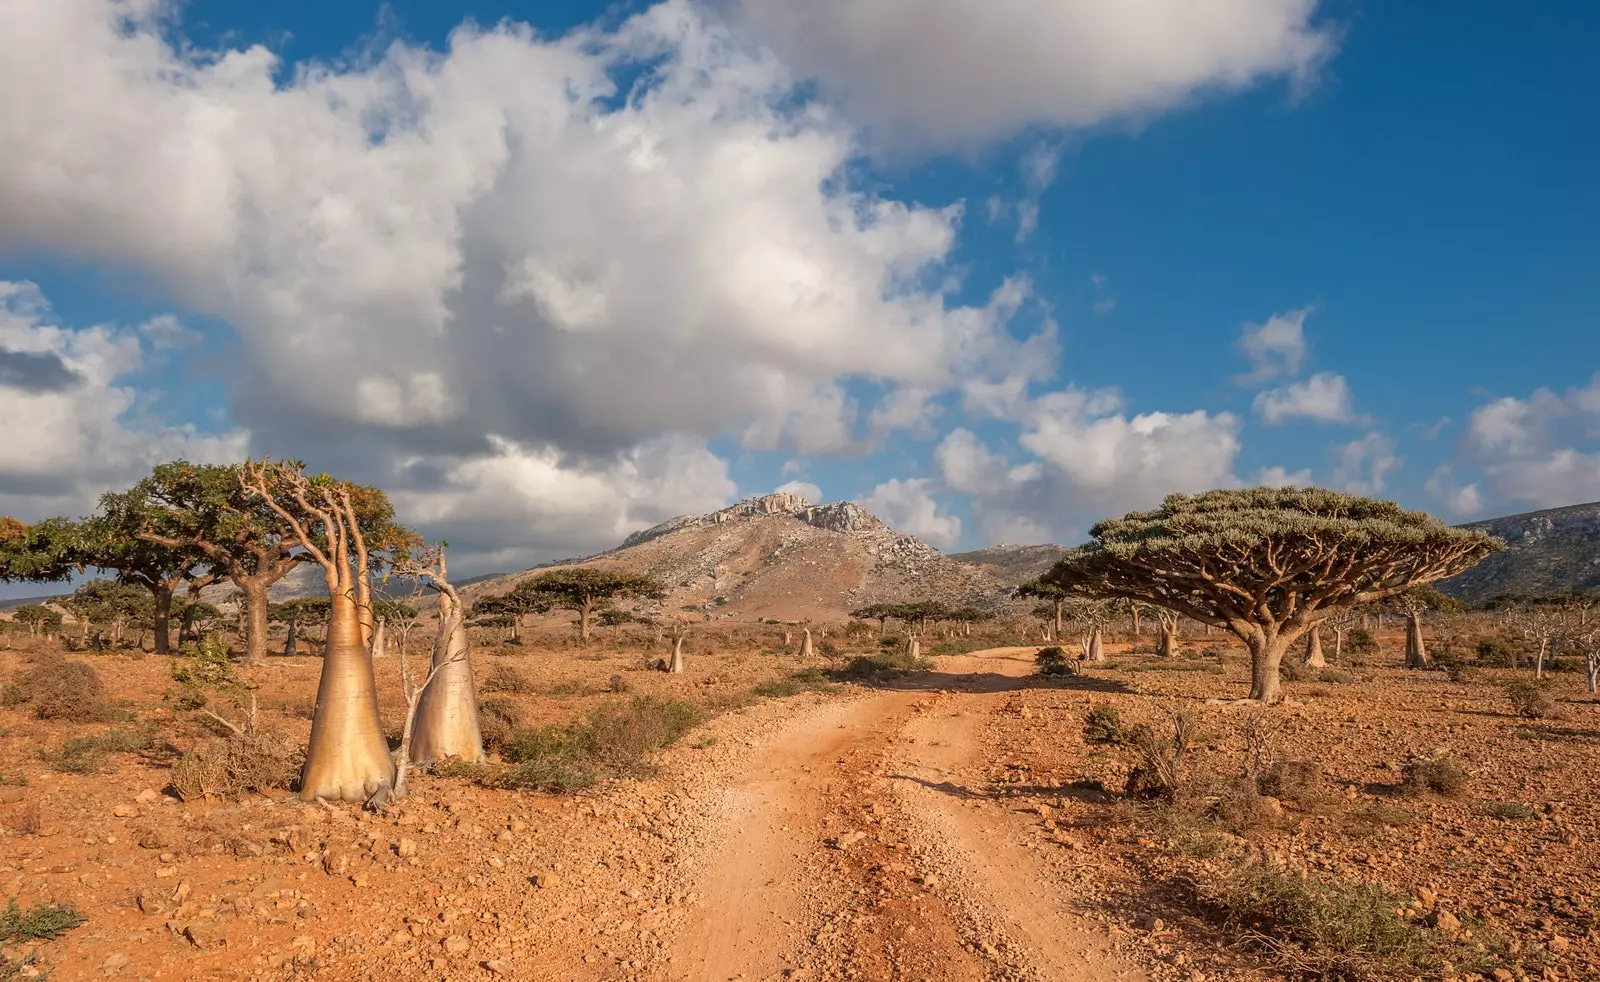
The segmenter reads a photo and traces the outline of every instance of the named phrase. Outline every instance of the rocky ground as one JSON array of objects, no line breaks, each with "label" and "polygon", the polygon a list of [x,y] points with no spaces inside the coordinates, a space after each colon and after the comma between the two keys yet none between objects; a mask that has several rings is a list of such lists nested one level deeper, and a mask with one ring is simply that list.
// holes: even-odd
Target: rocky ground
[{"label": "rocky ground", "polygon": [[[479,648],[480,678],[498,661],[518,666],[528,691],[510,694],[541,721],[570,720],[622,690],[696,700],[724,710],[664,755],[658,774],[564,797],[489,788],[459,777],[418,776],[409,799],[388,816],[297,802],[286,792],[182,803],[165,793],[175,752],[211,737],[201,721],[161,698],[173,686],[163,657],[88,655],[131,718],[111,725],[36,721],[23,707],[0,708],[0,885],[22,905],[70,901],[88,920],[56,939],[6,945],[4,977],[168,979],[733,979],[1180,980],[1284,978],[1297,964],[1223,923],[1199,897],[1244,854],[1324,877],[1385,885],[1408,921],[1488,951],[1484,963],[1435,971],[1438,977],[1589,979],[1600,973],[1600,784],[1594,773],[1600,714],[1573,673],[1557,678],[1560,718],[1534,721],[1511,715],[1500,671],[1465,679],[1373,666],[1288,685],[1292,702],[1259,724],[1256,711],[1226,702],[1245,691],[1241,659],[1161,661],[1111,645],[1116,664],[1056,681],[1033,675],[1033,648],[997,647],[936,657],[934,669],[882,684],[763,699],[738,696],[798,666],[779,638],[750,632],[701,642],[680,678],[646,670],[656,652],[634,641]],[[1132,762],[1127,746],[1086,743],[1083,720],[1094,706],[1117,708],[1125,723],[1165,726],[1174,710],[1193,717],[1197,740],[1183,767],[1194,798],[1178,808],[1121,796]],[[1274,757],[1318,760],[1328,793],[1314,804],[1275,800],[1247,826],[1207,818],[1208,790],[1243,771],[1249,733],[1264,734]],[[260,676],[269,724],[302,741],[319,662],[277,658]],[[148,747],[107,754],[92,773],[64,773],[39,753],[108,729],[151,733]],[[1446,752],[1464,764],[1468,781],[1457,795],[1401,793],[1401,768],[1410,756]],[[398,714],[397,668],[381,664],[386,717]],[[0,651],[0,682],[27,667],[28,652]]]}]

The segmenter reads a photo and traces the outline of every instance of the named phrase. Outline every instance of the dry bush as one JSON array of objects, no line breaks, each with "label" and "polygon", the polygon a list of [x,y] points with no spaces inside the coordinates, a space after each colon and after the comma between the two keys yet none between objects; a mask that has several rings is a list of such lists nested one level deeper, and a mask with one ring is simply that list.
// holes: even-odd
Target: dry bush
[{"label": "dry bush", "polygon": [[60,658],[44,659],[19,678],[16,685],[37,718],[73,722],[102,722],[111,718],[112,713],[104,684],[94,667],[84,662]]},{"label": "dry bush", "polygon": [[1559,715],[1559,709],[1550,680],[1536,679],[1522,679],[1510,684],[1507,688],[1507,694],[1514,710],[1518,716],[1535,719],[1549,719]]},{"label": "dry bush", "polygon": [[1125,733],[1119,712],[1113,706],[1101,705],[1090,709],[1086,716],[1083,732],[1083,738],[1086,743],[1114,745],[1122,742]]},{"label": "dry bush", "polygon": [[548,726],[518,730],[502,753],[514,766],[501,778],[505,786],[563,793],[586,788],[602,777],[638,777],[651,773],[653,754],[673,744],[706,717],[702,708],[686,702],[640,695],[629,702],[614,702],[597,708],[583,724],[572,726]]},{"label": "dry bush", "polygon": [[1327,791],[1323,771],[1319,761],[1303,759],[1284,759],[1275,761],[1256,776],[1256,785],[1261,793],[1282,800],[1294,801],[1303,807],[1311,807],[1326,801]]},{"label": "dry bush", "polygon": [[7,826],[19,835],[38,835],[43,827],[41,814],[37,802],[27,801],[18,804],[12,811],[6,822]]},{"label": "dry bush", "polygon": [[488,693],[501,693],[526,694],[534,691],[534,686],[523,671],[514,665],[502,661],[493,663],[480,684],[481,691]]},{"label": "dry bush", "polygon": [[1126,733],[1123,744],[1132,750],[1134,760],[1125,791],[1130,797],[1173,799],[1183,785],[1185,760],[1194,738],[1194,728],[1190,717],[1180,712],[1172,715],[1170,735],[1145,724],[1136,725]]},{"label": "dry bush", "polygon": [[1247,835],[1273,826],[1281,816],[1282,812],[1275,798],[1264,795],[1258,788],[1256,780],[1248,776],[1240,776],[1224,781],[1217,790],[1217,797],[1210,810],[1212,817],[1221,825],[1240,835]]},{"label": "dry bush", "polygon": [[1035,660],[1038,674],[1046,676],[1070,676],[1078,674],[1076,662],[1068,657],[1060,646],[1050,646],[1041,649],[1036,653]]},{"label": "dry bush", "polygon": [[260,737],[253,739],[233,738],[215,741],[184,754],[173,769],[171,787],[180,799],[186,801],[209,797],[235,797],[249,791],[263,791],[289,787],[297,776],[299,768],[298,751],[289,744],[275,737]]},{"label": "dry bush", "polygon": [[1452,756],[1443,753],[1425,757],[1413,757],[1402,765],[1401,789],[1409,794],[1417,795],[1431,792],[1443,796],[1457,796],[1463,792],[1470,780],[1469,774]]},{"label": "dry bush", "polygon": [[521,705],[509,698],[488,698],[479,705],[479,724],[485,747],[492,750],[502,750],[511,742],[516,731],[527,725],[526,714]]}]

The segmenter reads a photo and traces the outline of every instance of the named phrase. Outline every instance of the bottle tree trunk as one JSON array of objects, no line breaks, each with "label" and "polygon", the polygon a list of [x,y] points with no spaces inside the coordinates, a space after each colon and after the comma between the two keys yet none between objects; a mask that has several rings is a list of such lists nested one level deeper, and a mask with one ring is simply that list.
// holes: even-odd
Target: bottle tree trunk
[{"label": "bottle tree trunk", "polygon": [[911,635],[906,645],[905,651],[907,659],[914,662],[921,658],[921,651],[919,638],[915,635]]},{"label": "bottle tree trunk", "polygon": [[172,649],[170,631],[173,590],[170,586],[160,585],[151,588],[154,602],[153,641],[153,649],[155,654],[170,654]]},{"label": "bottle tree trunk", "polygon": [[1142,632],[1142,612],[1140,607],[1135,606],[1131,609],[1133,633],[1136,638],[1141,636]]},{"label": "bottle tree trunk", "polygon": [[582,642],[587,644],[591,638],[592,630],[592,615],[594,607],[594,603],[586,601],[579,606],[580,619],[580,634]]},{"label": "bottle tree trunk", "polygon": [[1103,632],[1098,626],[1091,631],[1086,649],[1086,660],[1092,663],[1103,663],[1106,659],[1103,646]]},{"label": "bottle tree trunk", "polygon": [[1342,652],[1342,645],[1345,629],[1341,627],[1334,627],[1335,641],[1335,660],[1343,665]]},{"label": "bottle tree trunk", "polygon": [[324,799],[363,803],[393,785],[394,766],[380,720],[371,657],[361,637],[361,626],[348,572],[343,573],[332,596],[321,677],[299,794],[303,800]]},{"label": "bottle tree trunk", "polygon": [[372,655],[375,659],[384,657],[387,653],[386,620],[378,619],[372,634],[371,649]]},{"label": "bottle tree trunk", "polygon": [[668,664],[667,671],[672,674],[681,674],[684,670],[683,643],[683,638],[679,637],[674,640],[672,653]]},{"label": "bottle tree trunk", "polygon": [[1424,643],[1420,611],[1408,611],[1406,627],[1405,668],[1420,669],[1431,667],[1432,662]]},{"label": "bottle tree trunk", "polygon": [[432,676],[420,696],[409,755],[417,765],[426,765],[445,757],[456,757],[473,763],[485,759],[477,706],[475,684],[469,656],[469,637],[461,612],[441,594],[443,606],[430,671]]},{"label": "bottle tree trunk", "polygon": [[803,633],[801,644],[799,651],[799,658],[803,660],[809,659],[813,657],[815,653],[811,633],[809,629],[805,629]]},{"label": "bottle tree trunk", "polygon": [[284,657],[293,657],[296,655],[298,624],[297,619],[291,619],[288,624],[287,633],[283,653]]},{"label": "bottle tree trunk", "polygon": [[1054,629],[1056,638],[1059,639],[1063,630],[1063,614],[1064,600],[1059,598],[1055,600],[1054,610],[1055,608]]},{"label": "bottle tree trunk", "polygon": [[1248,698],[1265,705],[1274,704],[1282,700],[1280,666],[1289,643],[1275,632],[1269,633],[1257,629],[1247,641],[1247,647],[1250,653],[1252,686]]},{"label": "bottle tree trunk", "polygon": [[1158,656],[1162,658],[1175,658],[1177,653],[1177,630],[1175,624],[1163,622],[1161,632],[1161,637],[1158,652]]},{"label": "bottle tree trunk", "polygon": [[1304,665],[1313,668],[1323,668],[1327,667],[1320,636],[1320,628],[1312,628],[1307,637],[1307,647]]}]

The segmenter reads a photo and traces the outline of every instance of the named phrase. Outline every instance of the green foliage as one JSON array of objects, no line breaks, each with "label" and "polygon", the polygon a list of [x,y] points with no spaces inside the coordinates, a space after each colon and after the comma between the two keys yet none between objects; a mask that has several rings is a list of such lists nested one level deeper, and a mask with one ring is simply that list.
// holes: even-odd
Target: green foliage
[{"label": "green foliage", "polygon": [[621,597],[636,597],[658,599],[665,595],[665,587],[650,576],[619,571],[580,567],[545,572],[523,582],[511,591],[511,596],[522,598],[533,604],[579,611]]},{"label": "green foliage", "polygon": [[1432,793],[1449,797],[1457,796],[1464,792],[1470,780],[1468,773],[1454,758],[1447,754],[1414,757],[1402,764],[1401,790],[1414,795]]},{"label": "green foliage", "polygon": [[36,635],[40,634],[53,635],[60,632],[64,618],[59,611],[44,605],[32,604],[18,607],[13,614],[14,621],[27,627],[30,634]]},{"label": "green foliage", "polygon": [[148,734],[114,730],[100,735],[70,738],[54,749],[40,749],[39,757],[54,770],[64,773],[100,773],[106,769],[109,753],[135,753],[149,749],[153,744],[153,738]]},{"label": "green foliage", "polygon": [[601,778],[638,777],[650,774],[653,755],[674,744],[706,717],[703,709],[685,702],[639,695],[629,702],[611,702],[596,709],[583,724],[518,729],[502,750],[502,756],[513,765],[501,778],[506,787],[540,790],[549,793],[565,793],[589,787]]},{"label": "green foliage", "polygon": [[1374,655],[1379,652],[1380,646],[1376,637],[1369,631],[1363,628],[1353,628],[1346,635],[1343,648],[1353,656],[1362,657]]},{"label": "green foliage", "polygon": [[1517,641],[1503,635],[1493,635],[1479,640],[1475,649],[1477,664],[1487,667],[1511,667],[1517,663],[1520,647]]},{"label": "green foliage", "polygon": [[70,904],[39,903],[24,910],[17,905],[16,898],[12,896],[0,918],[0,943],[10,943],[52,939],[84,923],[87,919]]},{"label": "green foliage", "polygon": [[832,677],[839,681],[871,683],[881,683],[899,678],[912,671],[926,670],[932,667],[932,663],[922,658],[911,658],[903,651],[893,651],[853,658],[847,665],[833,673]]},{"label": "green foliage", "polygon": [[1551,681],[1547,679],[1521,679],[1511,683],[1507,688],[1507,694],[1514,710],[1520,716],[1533,719],[1548,719],[1559,715],[1559,708]]},{"label": "green foliage", "polygon": [[833,686],[826,670],[815,666],[792,674],[786,678],[765,681],[752,687],[751,692],[755,696],[766,698],[781,698],[790,697],[806,692],[823,692],[831,690]]},{"label": "green foliage", "polygon": [[103,579],[89,581],[78,587],[66,603],[78,618],[102,625],[122,625],[134,622],[147,627],[154,615],[154,603],[148,590],[132,584]]},{"label": "green foliage", "polygon": [[1076,661],[1069,658],[1059,646],[1049,646],[1041,649],[1035,656],[1036,668],[1038,674],[1051,677],[1076,675],[1078,673]]},{"label": "green foliage", "polygon": [[1113,745],[1122,742],[1124,735],[1123,724],[1118,710],[1111,706],[1100,705],[1092,707],[1086,715],[1083,736],[1086,743],[1093,744]]},{"label": "green foliage", "polygon": [[77,524],[66,518],[54,518],[27,525],[7,516],[0,516],[0,582],[50,582],[64,580],[83,569],[78,542],[79,537]]},{"label": "green foliage", "polygon": [[183,645],[180,650],[180,657],[171,664],[170,673],[173,680],[181,685],[204,690],[213,690],[235,688],[239,683],[229,659],[228,646],[220,637],[211,636],[198,643],[190,642]]}]

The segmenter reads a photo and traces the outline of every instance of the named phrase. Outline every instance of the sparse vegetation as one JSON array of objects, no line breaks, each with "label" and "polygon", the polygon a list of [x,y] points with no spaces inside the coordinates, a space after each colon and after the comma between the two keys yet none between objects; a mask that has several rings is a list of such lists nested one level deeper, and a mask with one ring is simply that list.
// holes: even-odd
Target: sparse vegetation
[{"label": "sparse vegetation", "polygon": [[150,734],[125,731],[111,731],[99,735],[70,738],[54,749],[40,749],[39,757],[56,772],[77,774],[100,773],[109,767],[109,755],[115,753],[134,753],[149,749],[154,742]]},{"label": "sparse vegetation", "polygon": [[297,751],[283,740],[258,738],[251,739],[233,738],[214,741],[184,754],[173,768],[170,787],[179,798],[186,801],[209,797],[235,798],[246,792],[289,788],[298,773],[301,762]]},{"label": "sparse vegetation", "polygon": [[13,896],[0,916],[0,943],[11,943],[53,939],[85,922],[86,918],[71,904],[39,903],[25,909],[19,907]]},{"label": "sparse vegetation", "polygon": [[1549,719],[1559,715],[1559,706],[1554,695],[1552,683],[1547,679],[1520,679],[1511,683],[1507,688],[1507,695],[1514,711],[1519,716],[1532,719]]},{"label": "sparse vegetation", "polygon": [[1402,764],[1401,789],[1412,795],[1428,793],[1449,797],[1459,795],[1464,792],[1470,780],[1470,774],[1448,753],[1429,756],[1414,757]]},{"label": "sparse vegetation", "polygon": [[1074,659],[1069,659],[1063,650],[1057,646],[1049,646],[1039,650],[1035,657],[1038,674],[1051,677],[1078,675],[1077,666]]},{"label": "sparse vegetation", "polygon": [[522,694],[531,693],[534,687],[525,674],[514,665],[501,661],[492,664],[479,684],[480,691],[487,693],[503,693]]},{"label": "sparse vegetation", "polygon": [[781,698],[790,697],[806,692],[824,692],[833,688],[833,684],[826,670],[819,667],[811,667],[792,674],[786,678],[776,679],[760,683],[750,689],[753,695],[765,698]]},{"label": "sparse vegetation", "polygon": [[913,658],[902,651],[892,651],[871,655],[857,656],[846,665],[832,674],[837,681],[866,683],[870,684],[891,681],[914,671],[929,670],[933,663],[921,658]]},{"label": "sparse vegetation", "polygon": [[582,724],[571,726],[547,726],[517,730],[500,752],[512,766],[500,779],[507,787],[533,789],[551,793],[567,793],[590,786],[603,777],[640,777],[649,773],[653,754],[672,745],[704,719],[704,711],[692,704],[640,695],[629,702],[616,702],[601,706]]},{"label": "sparse vegetation", "polygon": [[1085,742],[1091,744],[1114,745],[1122,742],[1125,735],[1123,724],[1118,710],[1111,706],[1099,705],[1091,708],[1086,716],[1083,732]]},{"label": "sparse vegetation", "polygon": [[111,718],[112,714],[104,683],[94,667],[80,660],[64,658],[47,658],[20,677],[15,684],[20,694],[20,702],[27,703],[36,718],[79,723],[103,722]]}]

